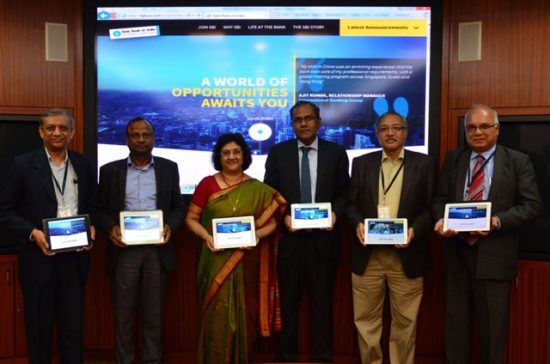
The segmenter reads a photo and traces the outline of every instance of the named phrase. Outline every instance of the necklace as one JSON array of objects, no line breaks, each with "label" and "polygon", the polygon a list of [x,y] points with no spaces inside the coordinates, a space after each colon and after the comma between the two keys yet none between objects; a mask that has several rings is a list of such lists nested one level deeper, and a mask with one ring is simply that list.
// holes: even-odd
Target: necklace
[{"label": "necklace", "polygon": [[236,199],[234,202],[233,200],[229,194],[227,194],[228,198],[229,198],[230,202],[233,206],[232,208],[232,212],[235,212],[237,208],[237,206],[239,202],[240,196],[242,189],[240,189]]},{"label": "necklace", "polygon": [[242,183],[244,177],[244,173],[241,173],[240,181],[237,183],[231,184],[226,180],[224,175],[223,172],[220,172],[221,177],[223,181],[228,187],[232,187],[241,183]]},{"label": "necklace", "polygon": [[[237,208],[242,190],[243,189],[240,189],[236,199],[234,202],[233,200],[229,194],[230,193],[227,193],[227,197],[228,197],[230,202],[233,206],[232,207],[232,212],[235,212]],[[224,176],[225,175],[221,172],[220,172],[222,179],[224,182],[228,187],[232,187],[234,186],[242,183],[244,177],[244,173],[241,174],[241,177],[239,182],[232,185],[228,183]]]}]

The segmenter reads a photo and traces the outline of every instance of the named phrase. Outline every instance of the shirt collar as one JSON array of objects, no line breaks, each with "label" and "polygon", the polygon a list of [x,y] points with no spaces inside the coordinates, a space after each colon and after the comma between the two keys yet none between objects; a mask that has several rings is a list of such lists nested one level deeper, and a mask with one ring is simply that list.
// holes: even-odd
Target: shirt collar
[{"label": "shirt collar", "polygon": [[[317,151],[318,149],[318,143],[319,141],[317,136],[314,141],[308,146],[307,147],[311,148],[312,149]],[[303,146],[307,146],[301,141],[298,139],[297,138],[298,143],[297,144],[299,149]]]},{"label": "shirt collar", "polygon": [[[405,149],[406,148],[402,147],[400,152],[396,160],[404,160],[404,157]],[[382,162],[384,162],[386,160],[391,160],[383,149],[382,150]]]},{"label": "shirt collar", "polygon": [[140,168],[135,165],[132,161],[129,155],[127,158],[127,164],[129,167],[131,166],[137,169],[147,170],[148,169],[152,166],[154,166],[154,158],[152,155],[151,160],[144,168]]},{"label": "shirt collar", "polygon": [[[55,164],[54,160],[53,159],[47,149],[48,148],[44,148],[47,156],[48,161]],[[68,159],[68,153],[69,152],[65,151],[65,157],[63,163],[66,163]]]},{"label": "shirt collar", "polygon": [[471,152],[470,160],[473,159],[475,159],[478,155],[482,155],[486,161],[495,151],[496,149],[496,143],[493,147],[486,151],[481,153],[478,153],[474,151]]}]

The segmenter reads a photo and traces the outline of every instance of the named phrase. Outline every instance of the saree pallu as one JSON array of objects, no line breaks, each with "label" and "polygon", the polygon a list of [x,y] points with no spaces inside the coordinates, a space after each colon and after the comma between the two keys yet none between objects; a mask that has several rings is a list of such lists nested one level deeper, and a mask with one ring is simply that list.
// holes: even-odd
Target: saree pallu
[{"label": "saree pallu", "polygon": [[[248,363],[248,343],[250,338],[255,336],[246,325],[257,317],[258,329],[261,336],[269,336],[272,331],[280,331],[280,310],[278,306],[278,291],[276,283],[276,271],[277,237],[273,235],[261,241],[258,246],[250,250],[236,249],[229,249],[219,252],[212,252],[205,245],[201,249],[197,275],[200,315],[200,328],[197,353],[197,363],[219,364],[224,363]],[[250,215],[254,216],[256,229],[260,228],[273,216],[282,215],[286,202],[277,191],[257,180],[250,179],[238,185],[215,193],[210,196],[201,216],[201,224],[212,235],[212,218]],[[247,290],[258,292],[257,303],[247,309],[258,312],[247,312],[246,302]],[[257,290],[249,284],[258,285]]]}]

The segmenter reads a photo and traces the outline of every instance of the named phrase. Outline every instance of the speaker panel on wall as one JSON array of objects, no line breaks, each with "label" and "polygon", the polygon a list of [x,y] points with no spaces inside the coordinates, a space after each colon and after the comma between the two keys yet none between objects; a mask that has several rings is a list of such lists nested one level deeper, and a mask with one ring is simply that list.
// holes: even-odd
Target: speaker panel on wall
[{"label": "speaker panel on wall", "polygon": [[481,60],[481,43],[482,21],[477,21],[475,22],[465,22],[459,23],[458,34],[458,62],[471,61],[477,61]]},{"label": "speaker panel on wall", "polygon": [[67,30],[67,24],[55,23],[45,22],[45,49],[46,61],[67,62],[68,60],[68,53]]}]

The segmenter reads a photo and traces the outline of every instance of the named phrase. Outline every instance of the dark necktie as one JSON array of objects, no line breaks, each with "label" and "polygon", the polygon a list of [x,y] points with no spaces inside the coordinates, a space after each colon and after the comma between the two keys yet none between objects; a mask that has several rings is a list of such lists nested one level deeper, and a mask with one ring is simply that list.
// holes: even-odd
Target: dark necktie
[{"label": "dark necktie", "polygon": [[310,147],[302,146],[301,149],[302,150],[301,167],[300,187],[301,201],[303,203],[312,203],[311,185],[310,168],[309,164],[308,153],[311,149]]}]

